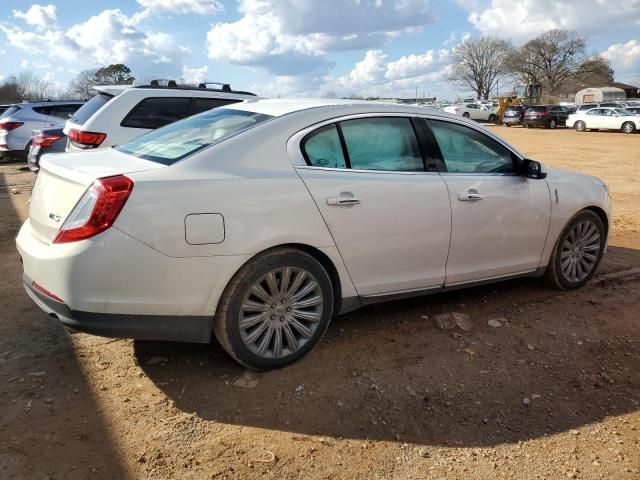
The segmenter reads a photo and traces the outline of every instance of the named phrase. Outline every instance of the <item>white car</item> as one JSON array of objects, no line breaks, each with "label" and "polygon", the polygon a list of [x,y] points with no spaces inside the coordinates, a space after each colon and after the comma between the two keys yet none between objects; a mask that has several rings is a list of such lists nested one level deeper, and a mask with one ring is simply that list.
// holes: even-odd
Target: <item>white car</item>
[{"label": "white car", "polygon": [[208,88],[209,84],[202,84],[198,87],[190,86],[178,86],[174,81],[164,86],[153,80],[149,85],[133,86],[129,85],[101,86],[93,87],[97,94],[90,100],[67,121],[63,132],[68,136],[67,151],[76,151],[111,147],[124,144],[141,135],[172,122],[215,108],[247,100],[253,100],[257,98],[253,93],[232,90],[228,84],[222,84],[222,88]]},{"label": "white car", "polygon": [[490,105],[475,103],[468,103],[464,104],[457,104],[448,106],[443,108],[443,111],[456,115],[478,121],[496,122],[498,119],[495,109]]},{"label": "white car", "polygon": [[3,112],[0,121],[0,151],[26,158],[31,143],[32,131],[42,129],[62,126],[66,120],[85,103],[81,101],[47,101],[43,102],[21,103],[12,105]]},{"label": "white car", "polygon": [[23,261],[25,290],[45,312],[78,330],[109,336],[208,343],[214,334],[228,353],[248,368],[267,369],[286,365],[307,353],[323,335],[332,317],[370,303],[520,277],[544,275],[557,288],[579,288],[594,274],[605,249],[610,222],[610,199],[606,186],[596,177],[545,168],[524,156],[494,133],[466,119],[418,107],[338,100],[261,100],[222,107],[169,125],[115,149],[44,157],[32,194],[29,215],[16,240]]},{"label": "white car", "polygon": [[574,128],[579,131],[607,129],[614,130],[619,130],[625,133],[633,133],[640,128],[640,117],[624,109],[616,108],[594,108],[589,110],[579,112],[569,115],[566,125],[570,128]]}]

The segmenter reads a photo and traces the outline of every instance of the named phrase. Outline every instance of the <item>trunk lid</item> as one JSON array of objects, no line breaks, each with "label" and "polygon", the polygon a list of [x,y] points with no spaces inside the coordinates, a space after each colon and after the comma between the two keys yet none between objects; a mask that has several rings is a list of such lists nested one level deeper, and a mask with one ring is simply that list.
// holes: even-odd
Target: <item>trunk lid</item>
[{"label": "trunk lid", "polygon": [[95,179],[111,176],[167,167],[165,165],[124,154],[113,149],[107,149],[92,152],[64,153],[44,156],[41,161],[40,170],[32,191],[29,212],[29,218],[34,234],[47,243],[51,243],[62,225],[78,201]]}]

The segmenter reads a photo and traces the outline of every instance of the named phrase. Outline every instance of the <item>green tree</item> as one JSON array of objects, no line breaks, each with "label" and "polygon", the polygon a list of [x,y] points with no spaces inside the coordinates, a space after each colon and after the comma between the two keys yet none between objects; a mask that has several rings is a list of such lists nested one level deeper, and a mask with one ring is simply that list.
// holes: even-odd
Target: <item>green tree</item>
[{"label": "green tree", "polygon": [[112,64],[106,67],[100,68],[95,72],[95,78],[96,84],[107,84],[118,85],[131,84],[135,79],[131,74],[130,68],[123,64]]}]

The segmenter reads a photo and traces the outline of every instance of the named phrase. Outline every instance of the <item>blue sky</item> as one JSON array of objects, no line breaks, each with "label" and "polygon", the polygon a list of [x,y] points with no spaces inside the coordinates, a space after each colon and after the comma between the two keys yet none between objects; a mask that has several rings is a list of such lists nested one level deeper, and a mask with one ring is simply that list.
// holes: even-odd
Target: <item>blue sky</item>
[{"label": "blue sky", "polygon": [[450,52],[463,38],[485,34],[494,35],[511,40],[516,46],[550,28],[572,29],[587,38],[589,52],[603,54],[611,61],[619,81],[640,83],[640,0],[609,2],[598,0],[459,0],[449,2],[441,0],[117,0],[94,2],[83,0],[56,0],[39,4],[21,0],[1,0],[0,19],[0,78],[29,69],[62,90],[80,70],[118,62],[129,65],[137,78],[183,78],[188,81],[208,80],[230,82],[234,88],[251,90],[265,96],[373,95],[396,96],[431,95],[450,98],[468,93],[447,82]]}]

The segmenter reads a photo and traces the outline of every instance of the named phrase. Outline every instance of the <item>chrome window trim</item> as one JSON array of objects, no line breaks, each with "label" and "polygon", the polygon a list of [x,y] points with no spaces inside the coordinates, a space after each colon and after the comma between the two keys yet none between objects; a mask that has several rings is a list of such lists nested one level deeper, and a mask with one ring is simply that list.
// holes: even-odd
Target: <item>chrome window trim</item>
[{"label": "chrome window trim", "polygon": [[439,175],[439,172],[415,171],[403,171],[381,170],[352,169],[348,168],[326,167],[321,167],[306,165],[306,162],[305,165],[294,165],[296,170],[310,170],[325,171],[348,172],[357,173],[380,174],[386,174],[415,175]]}]

